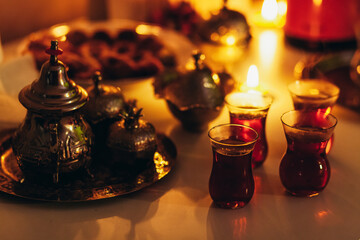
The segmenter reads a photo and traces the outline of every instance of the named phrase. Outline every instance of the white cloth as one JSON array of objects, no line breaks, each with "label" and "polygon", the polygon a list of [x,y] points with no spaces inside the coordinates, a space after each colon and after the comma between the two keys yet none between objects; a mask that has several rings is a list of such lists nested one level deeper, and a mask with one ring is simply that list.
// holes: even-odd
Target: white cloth
[{"label": "white cloth", "polygon": [[18,94],[23,87],[29,84],[37,78],[39,74],[35,67],[35,63],[33,58],[29,55],[25,55],[11,60],[0,65],[0,129],[17,126],[24,118],[26,113],[26,109],[22,106],[18,100]]}]

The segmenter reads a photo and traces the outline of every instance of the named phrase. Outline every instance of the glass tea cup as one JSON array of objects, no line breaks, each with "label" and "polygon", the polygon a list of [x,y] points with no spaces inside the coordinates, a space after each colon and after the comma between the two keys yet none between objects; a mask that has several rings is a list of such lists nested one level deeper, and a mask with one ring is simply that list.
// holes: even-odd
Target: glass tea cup
[{"label": "glass tea cup", "polygon": [[267,115],[270,107],[274,99],[270,95],[259,93],[254,93],[237,92],[229,94],[225,97],[225,102],[230,114],[230,124],[239,124],[248,126],[256,130],[259,135],[259,138],[255,145],[252,158],[252,165],[254,168],[262,165],[266,158],[268,153],[268,146],[266,138],[265,129]]},{"label": "glass tea cup", "polygon": [[253,129],[247,126],[235,124],[224,124],[213,127],[209,130],[208,134],[211,143],[213,154],[213,162],[212,169],[209,181],[209,192],[211,197],[216,205],[223,208],[229,208],[234,209],[244,207],[252,198],[254,191],[254,181],[251,162],[252,154],[255,144],[258,138],[257,132]]},{"label": "glass tea cup", "polygon": [[297,110],[293,110],[282,114],[281,119],[287,142],[287,149],[281,161],[279,171],[282,184],[290,194],[297,196],[314,196],[319,194],[326,186],[330,177],[330,167],[326,153],[326,146],[332,134],[337,123],[337,119],[332,115],[325,112],[306,112]]},{"label": "glass tea cup", "polygon": [[[340,90],[337,86],[327,81],[320,79],[303,79],[295,81],[288,85],[288,89],[291,95],[295,110],[314,111],[319,111],[331,113],[332,109],[336,102],[339,96]],[[334,141],[334,135],[330,139],[326,149],[326,153],[329,153]]]}]

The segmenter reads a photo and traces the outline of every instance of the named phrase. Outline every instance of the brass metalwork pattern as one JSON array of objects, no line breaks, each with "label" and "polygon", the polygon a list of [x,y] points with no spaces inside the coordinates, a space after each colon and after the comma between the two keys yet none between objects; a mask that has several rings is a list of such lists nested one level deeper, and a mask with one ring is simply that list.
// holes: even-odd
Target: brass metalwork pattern
[{"label": "brass metalwork pattern", "polygon": [[153,164],[144,169],[140,170],[115,168],[104,163],[103,159],[94,159],[94,164],[91,168],[92,178],[87,174],[80,174],[76,177],[64,182],[60,184],[55,184],[51,182],[43,183],[23,181],[23,175],[18,165],[11,146],[12,131],[0,132],[0,191],[23,198],[46,201],[68,202],[87,201],[108,198],[127,194],[144,188],[158,181],[164,177],[171,171],[174,166],[177,154],[175,145],[170,139],[163,134],[157,134],[158,147],[153,159]]}]

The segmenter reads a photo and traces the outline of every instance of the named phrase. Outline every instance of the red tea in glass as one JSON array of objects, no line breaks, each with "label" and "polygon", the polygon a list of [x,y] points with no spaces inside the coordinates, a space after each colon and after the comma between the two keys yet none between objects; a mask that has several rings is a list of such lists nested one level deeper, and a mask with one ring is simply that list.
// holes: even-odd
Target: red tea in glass
[{"label": "red tea in glass", "polygon": [[234,124],[239,124],[249,126],[251,127],[258,132],[259,136],[259,138],[256,144],[255,145],[252,157],[252,163],[253,167],[257,167],[261,165],[265,160],[268,152],[268,147],[265,134],[265,127],[266,115],[264,116],[260,116],[257,118],[251,119],[247,119],[246,120],[247,116],[243,116],[240,114],[234,114],[230,113],[230,122]]},{"label": "red tea in glass", "polygon": [[298,196],[315,196],[325,188],[330,178],[330,166],[326,154],[326,147],[336,125],[337,121],[333,115],[320,112],[291,111],[282,115],[281,119],[287,140],[287,149],[281,161],[279,170],[281,182],[290,194]]},{"label": "red tea in glass", "polygon": [[[290,84],[289,84],[288,88],[292,98],[295,110],[312,111],[320,111],[326,113],[331,113],[332,109],[336,102],[339,96],[340,91],[337,86],[327,81],[319,79],[305,79],[301,80],[298,80]],[[329,153],[334,141],[334,135],[330,139],[326,148],[326,153]]]},{"label": "red tea in glass", "polygon": [[233,93],[226,96],[225,101],[227,106],[229,110],[230,118],[230,123],[235,124],[239,124],[248,126],[256,130],[259,135],[259,138],[255,145],[252,158],[252,166],[257,167],[263,164],[267,156],[268,150],[268,146],[266,138],[265,129],[266,120],[269,109],[273,100],[271,96],[258,93]]},{"label": "red tea in glass", "polygon": [[209,137],[211,141],[213,156],[213,164],[209,182],[209,193],[215,204],[223,208],[230,208],[232,209],[244,207],[252,198],[254,191],[254,180],[252,172],[251,158],[255,143],[258,138],[256,131],[246,126],[233,124],[223,124],[215,127],[209,130]]}]

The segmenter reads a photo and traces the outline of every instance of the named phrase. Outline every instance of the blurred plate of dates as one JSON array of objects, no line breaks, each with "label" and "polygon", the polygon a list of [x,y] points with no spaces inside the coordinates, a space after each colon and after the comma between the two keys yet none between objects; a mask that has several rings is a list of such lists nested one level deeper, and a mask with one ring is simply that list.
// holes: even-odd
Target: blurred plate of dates
[{"label": "blurred plate of dates", "polygon": [[177,152],[174,143],[167,137],[163,134],[157,133],[157,149],[154,155],[153,162],[149,167],[142,169],[133,169],[117,167],[107,165],[105,159],[93,159],[94,165],[91,167],[93,176],[92,178],[87,174],[81,174],[70,177],[57,185],[52,184],[51,182],[37,181],[22,181],[23,176],[11,148],[11,139],[14,129],[0,132],[0,153],[1,157],[0,168],[0,191],[12,195],[28,199],[45,201],[68,202],[75,202],[88,201],[109,198],[123,195],[140,190],[153,184],[169,174],[175,163]]},{"label": "blurred plate of dates", "polygon": [[93,73],[97,70],[101,71],[105,80],[123,80],[146,79],[154,76],[166,69],[164,68],[185,65],[191,56],[194,47],[190,41],[184,36],[172,30],[149,24],[127,20],[112,20],[101,22],[91,22],[84,20],[81,20],[67,24],[60,24],[44,30],[33,33],[26,37],[20,46],[20,54],[32,54],[35,60],[38,71],[47,57],[44,51],[48,44],[49,40],[57,39],[59,42],[59,47],[64,50],[64,53],[59,59],[67,64],[69,77],[79,83],[89,81]]}]

